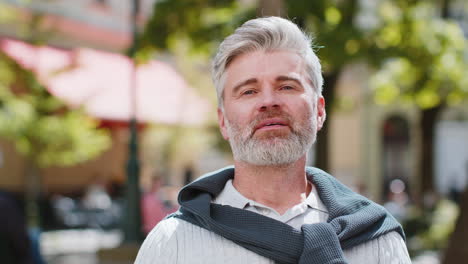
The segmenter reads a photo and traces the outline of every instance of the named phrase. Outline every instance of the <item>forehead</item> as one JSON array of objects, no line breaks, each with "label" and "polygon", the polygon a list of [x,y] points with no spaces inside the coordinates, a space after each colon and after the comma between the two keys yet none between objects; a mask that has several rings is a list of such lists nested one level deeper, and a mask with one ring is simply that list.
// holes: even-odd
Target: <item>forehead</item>
[{"label": "forehead", "polygon": [[274,79],[279,76],[290,76],[305,81],[305,64],[303,59],[296,53],[289,51],[273,51],[269,52],[261,51],[256,51],[243,54],[233,60],[229,65],[225,73],[225,84],[224,88],[232,88],[236,83],[253,78],[261,80],[264,79]]}]

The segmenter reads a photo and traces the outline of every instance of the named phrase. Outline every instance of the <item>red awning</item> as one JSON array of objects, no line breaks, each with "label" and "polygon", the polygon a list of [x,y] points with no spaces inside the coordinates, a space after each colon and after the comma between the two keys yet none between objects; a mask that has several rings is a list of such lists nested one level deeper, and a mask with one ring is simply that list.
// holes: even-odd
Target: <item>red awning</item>
[{"label": "red awning", "polygon": [[[102,120],[129,121],[131,116],[131,90],[132,64],[130,59],[122,55],[89,49],[63,50],[46,46],[36,47],[20,41],[3,39],[0,42],[0,49],[24,67],[36,73],[40,82],[46,86],[49,91],[72,107],[82,106],[91,115]],[[136,115],[137,121],[162,124],[174,124],[199,125],[206,121],[206,114],[209,108],[209,103],[194,92],[174,69],[165,63],[157,61],[151,61],[137,67],[136,77]]]}]

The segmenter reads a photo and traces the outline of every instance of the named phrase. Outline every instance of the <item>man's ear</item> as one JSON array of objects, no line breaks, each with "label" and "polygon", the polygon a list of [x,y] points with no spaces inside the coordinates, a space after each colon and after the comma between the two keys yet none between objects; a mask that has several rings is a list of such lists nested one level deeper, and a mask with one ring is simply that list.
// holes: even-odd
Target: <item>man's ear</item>
[{"label": "man's ear", "polygon": [[229,137],[225,123],[225,119],[223,110],[222,109],[218,107],[217,111],[218,117],[218,122],[220,129],[220,131],[222,135],[225,140],[229,140]]},{"label": "man's ear", "polygon": [[325,100],[323,96],[319,96],[318,100],[317,101],[317,129],[318,131],[322,128],[324,123],[326,119]]}]

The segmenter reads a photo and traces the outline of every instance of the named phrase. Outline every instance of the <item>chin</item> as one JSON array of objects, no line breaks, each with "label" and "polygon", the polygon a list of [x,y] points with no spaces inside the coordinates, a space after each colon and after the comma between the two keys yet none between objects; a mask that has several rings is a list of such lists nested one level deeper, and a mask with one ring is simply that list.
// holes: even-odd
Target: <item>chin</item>
[{"label": "chin", "polygon": [[277,139],[281,140],[284,139],[288,139],[290,136],[290,132],[278,130],[279,131],[271,131],[259,133],[254,134],[254,135],[253,139],[258,140],[266,139],[270,139],[272,140]]}]

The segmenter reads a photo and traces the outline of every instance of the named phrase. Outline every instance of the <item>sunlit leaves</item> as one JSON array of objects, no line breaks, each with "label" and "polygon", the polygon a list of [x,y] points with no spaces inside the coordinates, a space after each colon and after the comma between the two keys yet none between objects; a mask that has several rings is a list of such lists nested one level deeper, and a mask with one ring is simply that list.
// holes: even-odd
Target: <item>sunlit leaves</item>
[{"label": "sunlit leaves", "polygon": [[412,77],[416,75],[416,72],[411,73],[407,72],[414,69],[409,61],[403,58],[398,59],[390,60],[383,66],[383,70],[379,71],[372,77],[370,81],[370,85],[376,90],[375,97],[375,101],[379,104],[387,104],[392,102],[399,97],[401,93],[400,86],[403,90],[403,85],[407,88],[413,86],[415,81]]},{"label": "sunlit leaves", "polygon": [[88,117],[77,111],[72,111],[60,116],[48,116],[38,120],[36,129],[31,136],[41,149],[37,156],[37,161],[39,165],[44,167],[54,165],[63,166],[67,166],[82,162],[95,157],[110,146],[110,140],[107,134],[104,130],[96,130],[97,123]]},{"label": "sunlit leaves", "polygon": [[373,76],[370,81],[371,86],[376,90],[376,101],[380,104],[385,104],[397,99],[400,94],[406,91],[412,90],[418,79],[421,74],[418,69],[406,58],[399,58],[390,60],[383,65],[382,69]]},{"label": "sunlit leaves", "polygon": [[345,48],[346,52],[350,55],[352,55],[358,52],[360,48],[360,42],[354,39],[350,39],[346,41]]},{"label": "sunlit leaves", "polygon": [[399,21],[402,19],[402,10],[392,1],[383,1],[382,3],[377,10],[377,12],[379,16],[385,23]]},{"label": "sunlit leaves", "polygon": [[386,48],[390,47],[394,47],[400,45],[402,41],[402,37],[401,30],[398,26],[399,25],[396,25],[392,26],[384,27],[376,37],[376,42],[379,47],[383,49]]},{"label": "sunlit leaves", "polygon": [[83,162],[97,156],[110,146],[110,139],[107,131],[98,128],[98,123],[85,115],[82,110],[70,110],[64,104],[54,97],[42,86],[37,82],[32,73],[24,70],[5,55],[0,54],[0,81],[0,136],[13,142],[18,152],[22,153],[40,167],[57,166],[67,166]]},{"label": "sunlit leaves", "polygon": [[4,98],[9,96],[13,96],[10,90],[10,85],[12,85],[14,81],[14,73],[11,68],[9,64],[5,59],[5,58],[1,56],[1,52],[0,55],[0,98]]},{"label": "sunlit leaves", "polygon": [[15,19],[17,14],[16,13],[12,7],[4,4],[5,3],[0,3],[0,24],[3,24],[8,23]]},{"label": "sunlit leaves", "polygon": [[174,45],[178,39],[185,39],[189,41],[190,45],[190,52],[201,53],[208,55],[214,50],[214,46],[223,38],[234,30],[238,26],[245,21],[255,16],[255,9],[251,6],[240,6],[239,1],[231,0],[175,0],[167,1],[158,1],[154,8],[154,14],[146,26],[145,31],[142,37],[142,46],[152,46],[164,50],[172,50]]},{"label": "sunlit leaves", "polygon": [[381,82],[377,87],[378,91],[375,96],[375,100],[377,104],[382,104],[380,105],[388,104],[394,101],[400,95],[399,90],[397,86],[396,86],[392,83],[385,83]]},{"label": "sunlit leaves", "polygon": [[328,7],[325,11],[325,18],[327,23],[333,26],[339,24],[342,18],[341,12],[338,9],[334,7]]},{"label": "sunlit leaves", "polygon": [[0,134],[12,139],[16,137],[17,135],[22,134],[29,128],[29,124],[36,119],[36,112],[33,106],[26,101],[13,97],[11,97],[3,101],[2,107],[0,109]]},{"label": "sunlit leaves", "polygon": [[415,97],[415,102],[418,107],[424,109],[428,109],[436,106],[441,103],[441,99],[436,87],[430,84],[425,87],[416,93]]},{"label": "sunlit leaves", "polygon": [[[454,23],[435,16],[435,7],[427,3],[408,5],[400,3],[400,11],[398,16],[386,20],[381,29],[376,32],[377,39],[376,44],[379,48],[392,54],[393,58],[383,65],[371,80],[370,85],[375,91],[375,102],[382,104],[388,104],[400,100],[410,100],[422,109],[432,108],[442,103],[447,103],[451,105],[461,103],[466,96],[467,74],[468,62],[467,57],[468,45],[460,27]],[[387,6],[397,7],[394,3],[388,3]]]},{"label": "sunlit leaves", "polygon": [[450,106],[454,106],[460,104],[466,96],[467,95],[459,91],[451,91],[447,96],[447,104]]},{"label": "sunlit leaves", "polygon": [[367,41],[363,33],[364,32],[358,20],[358,16],[367,16],[368,13],[361,13],[359,1],[341,1],[333,0],[307,1],[285,1],[287,8],[289,17],[294,18],[295,22],[313,35],[316,43],[324,48],[317,51],[318,56],[319,56],[325,73],[339,72],[345,65],[362,58],[366,59],[370,57],[367,51]]}]

